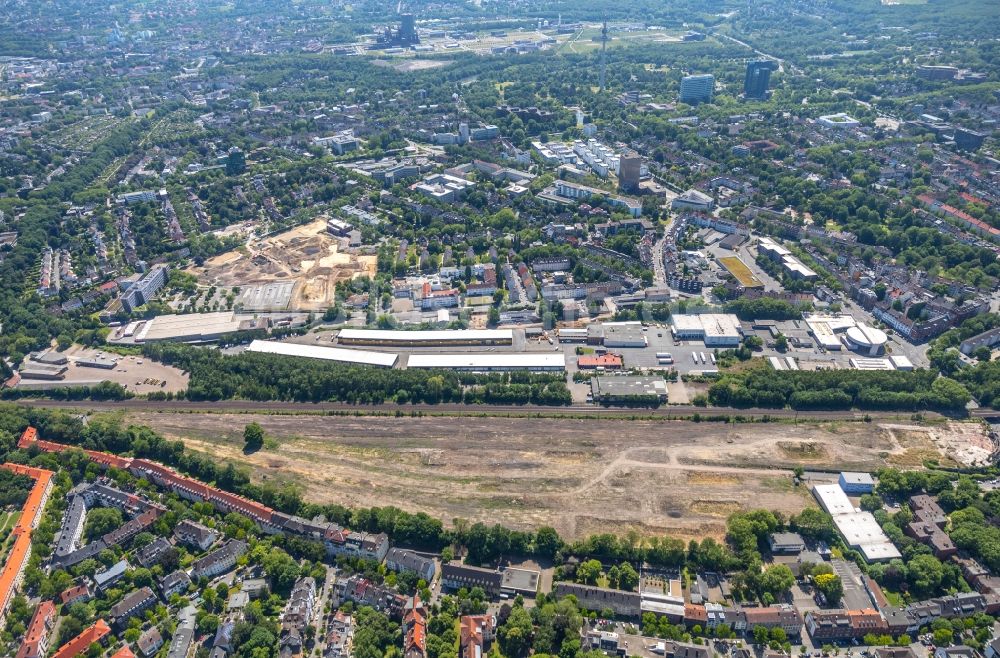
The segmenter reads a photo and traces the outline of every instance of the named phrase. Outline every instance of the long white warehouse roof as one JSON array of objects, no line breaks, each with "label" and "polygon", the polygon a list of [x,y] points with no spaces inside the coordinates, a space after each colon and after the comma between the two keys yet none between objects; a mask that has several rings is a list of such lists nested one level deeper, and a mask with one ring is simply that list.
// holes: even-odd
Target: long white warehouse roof
[{"label": "long white warehouse roof", "polygon": [[823,509],[831,515],[835,525],[848,544],[862,553],[866,560],[871,562],[898,558],[902,555],[881,528],[871,513],[857,510],[839,484],[825,484],[813,486],[813,493]]},{"label": "long white warehouse roof", "polygon": [[342,329],[338,335],[339,339],[378,341],[401,341],[418,342],[425,341],[429,342],[440,341],[497,341],[501,340],[512,341],[514,332],[510,329],[480,330],[384,330]]},{"label": "long white warehouse roof", "polygon": [[474,353],[450,354],[411,354],[408,359],[408,368],[472,369],[495,370],[512,369],[535,370],[565,369],[565,353],[558,353],[491,353],[486,354]]},{"label": "long white warehouse roof", "polygon": [[249,346],[247,351],[317,359],[346,363],[390,368],[394,366],[398,359],[399,354],[319,346],[258,340],[254,340]]}]

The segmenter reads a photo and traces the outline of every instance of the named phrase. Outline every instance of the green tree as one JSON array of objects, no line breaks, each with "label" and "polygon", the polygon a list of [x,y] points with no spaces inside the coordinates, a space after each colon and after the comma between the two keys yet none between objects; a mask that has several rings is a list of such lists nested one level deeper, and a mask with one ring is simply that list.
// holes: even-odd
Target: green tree
[{"label": "green tree", "polygon": [[528,650],[531,646],[533,626],[529,613],[522,607],[513,607],[507,621],[499,629],[497,635],[502,651],[507,658],[520,658],[527,655]]},{"label": "green tree", "polygon": [[843,595],[843,584],[840,577],[831,573],[822,573],[814,577],[814,583],[817,589],[826,597],[827,601],[830,605],[837,605]]},{"label": "green tree", "polygon": [[580,583],[592,585],[596,583],[602,572],[602,565],[597,559],[590,559],[578,565],[576,573],[576,580]]},{"label": "green tree", "polygon": [[123,524],[123,517],[121,511],[116,508],[98,508],[88,512],[85,527],[85,535],[89,541],[93,541],[118,528]]},{"label": "green tree", "polygon": [[260,424],[255,421],[246,425],[244,431],[245,452],[249,453],[259,450],[263,447],[265,435],[264,431]]},{"label": "green tree", "polygon": [[625,562],[620,565],[619,570],[618,588],[623,590],[630,591],[634,590],[639,583],[639,575],[629,562]]}]

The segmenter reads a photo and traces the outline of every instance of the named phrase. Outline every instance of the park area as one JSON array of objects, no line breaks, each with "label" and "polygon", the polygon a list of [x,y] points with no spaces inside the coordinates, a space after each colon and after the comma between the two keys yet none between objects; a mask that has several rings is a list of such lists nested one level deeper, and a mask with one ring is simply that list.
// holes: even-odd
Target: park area
[{"label": "park area", "polygon": [[[807,485],[794,485],[792,469],[801,465],[816,481],[834,481],[833,469],[874,470],[882,466],[907,464],[935,452],[942,463],[950,463],[938,436],[949,433],[947,426],[883,426],[862,423],[728,424],[661,421],[548,418],[188,414],[129,412],[129,421],[148,425],[172,439],[179,439],[194,450],[250,467],[252,480],[299,485],[307,501],[358,507],[393,505],[412,512],[424,511],[450,523],[455,517],[525,529],[549,524],[570,539],[603,532],[671,535],[682,539],[724,535],[726,517],[737,510],[763,507],[790,515],[814,504]],[[254,419],[262,425],[269,438],[261,450],[245,456],[241,429]],[[963,432],[981,432],[980,425],[961,426]]]}]

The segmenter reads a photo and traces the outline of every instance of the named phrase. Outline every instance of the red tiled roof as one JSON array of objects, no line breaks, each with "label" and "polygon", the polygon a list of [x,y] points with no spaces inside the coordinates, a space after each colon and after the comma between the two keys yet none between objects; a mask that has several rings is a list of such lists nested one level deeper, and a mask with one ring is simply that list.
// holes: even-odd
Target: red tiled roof
[{"label": "red tiled roof", "polygon": [[40,657],[39,645],[49,632],[51,624],[55,618],[55,605],[50,601],[44,601],[39,604],[32,617],[28,628],[15,658],[36,658]]},{"label": "red tiled roof", "polygon": [[64,604],[77,598],[83,595],[89,596],[89,589],[85,583],[77,586],[71,587],[60,594],[60,598]]},{"label": "red tiled roof", "polygon": [[135,654],[131,651],[129,647],[126,645],[113,654],[111,658],[136,658]]},{"label": "red tiled roof", "polygon": [[603,367],[619,368],[623,366],[623,360],[621,356],[616,354],[605,354],[601,355],[587,355],[579,357],[578,362],[578,367],[590,368]]},{"label": "red tiled roof", "polygon": [[32,532],[40,519],[44,503],[54,472],[13,463],[4,463],[2,467],[15,473],[32,477],[35,481],[22,508],[21,516],[12,531],[15,536],[14,544],[0,573],[0,612],[5,611],[16,592],[17,583],[30,553]]},{"label": "red tiled roof", "polygon": [[103,619],[99,620],[58,649],[58,651],[51,658],[73,658],[85,652],[92,643],[101,641],[104,637],[110,633],[111,629]]},{"label": "red tiled roof", "polygon": [[[101,451],[83,450],[92,461],[105,465],[122,469],[137,470],[149,474],[172,488],[178,488],[189,492],[207,501],[219,504],[263,522],[271,522],[273,513],[272,509],[259,503],[205,484],[196,480],[181,475],[169,468],[148,460],[126,458]],[[37,439],[37,432],[32,426],[23,433],[18,445],[23,448],[33,445],[46,452],[62,452],[73,447],[63,444]]]}]

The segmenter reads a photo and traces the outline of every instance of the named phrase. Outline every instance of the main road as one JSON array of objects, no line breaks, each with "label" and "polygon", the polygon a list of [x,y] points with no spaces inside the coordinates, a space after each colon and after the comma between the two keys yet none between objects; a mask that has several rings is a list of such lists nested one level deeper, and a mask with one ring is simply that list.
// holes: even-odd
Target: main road
[{"label": "main road", "polygon": [[[85,411],[121,411],[176,413],[251,413],[274,414],[343,414],[374,415],[418,413],[432,415],[476,416],[502,416],[515,415],[537,417],[653,418],[674,419],[688,418],[697,414],[703,418],[722,417],[793,419],[808,421],[843,420],[864,421],[911,420],[912,414],[908,412],[894,412],[842,410],[838,411],[797,411],[789,409],[773,409],[717,407],[700,407],[692,405],[669,405],[656,408],[611,408],[589,405],[555,407],[526,405],[404,404],[387,403],[376,405],[368,405],[333,402],[256,401],[238,400],[214,401],[153,401],[142,399],[132,399],[120,401],[68,401],[37,399],[22,399],[16,403],[29,407],[58,408]],[[972,418],[1000,418],[1000,411],[978,409],[970,412]],[[926,418],[942,418],[940,414],[933,412],[921,412]]]}]

